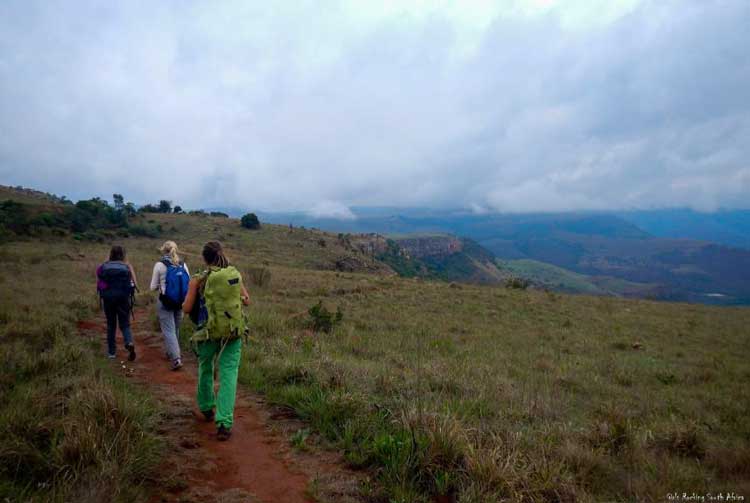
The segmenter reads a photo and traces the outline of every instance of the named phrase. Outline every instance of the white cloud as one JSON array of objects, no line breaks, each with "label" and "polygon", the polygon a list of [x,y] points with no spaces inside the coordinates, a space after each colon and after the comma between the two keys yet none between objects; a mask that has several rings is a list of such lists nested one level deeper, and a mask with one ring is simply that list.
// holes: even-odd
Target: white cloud
[{"label": "white cloud", "polygon": [[333,201],[320,201],[313,206],[308,212],[309,215],[316,218],[330,218],[340,220],[355,220],[356,218],[355,214],[345,205],[339,202]]}]

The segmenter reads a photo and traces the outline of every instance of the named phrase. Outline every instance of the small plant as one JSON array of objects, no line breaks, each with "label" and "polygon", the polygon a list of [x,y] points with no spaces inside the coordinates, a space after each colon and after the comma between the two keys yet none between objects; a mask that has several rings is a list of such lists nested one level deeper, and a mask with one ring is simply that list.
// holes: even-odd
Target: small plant
[{"label": "small plant", "polygon": [[255,286],[263,288],[268,286],[271,281],[271,272],[268,268],[264,267],[255,267],[247,269],[247,272],[251,283]]},{"label": "small plant", "polygon": [[343,314],[339,306],[335,313],[330,311],[323,305],[321,300],[315,305],[313,306],[307,311],[311,318],[311,327],[313,331],[330,333],[335,326],[343,319]]},{"label": "small plant", "polygon": [[259,220],[256,214],[252,213],[249,213],[242,216],[241,221],[241,226],[248,229],[252,230],[256,230],[260,229],[261,225]]},{"label": "small plant", "polygon": [[530,281],[526,279],[517,277],[513,277],[507,279],[505,284],[506,288],[515,289],[526,290],[530,285]]},{"label": "small plant", "polygon": [[291,445],[296,448],[300,450],[304,451],[308,450],[307,441],[308,437],[310,436],[310,432],[309,428],[303,428],[296,431],[292,436],[290,440]]}]

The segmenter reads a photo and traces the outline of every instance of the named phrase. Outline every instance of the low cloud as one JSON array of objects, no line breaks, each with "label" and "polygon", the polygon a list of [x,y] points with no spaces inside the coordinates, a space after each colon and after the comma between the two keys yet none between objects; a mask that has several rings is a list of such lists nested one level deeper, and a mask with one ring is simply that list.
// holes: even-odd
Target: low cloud
[{"label": "low cloud", "polygon": [[322,201],[315,204],[307,213],[314,218],[330,218],[340,220],[354,220],[358,217],[345,205],[334,201]]}]

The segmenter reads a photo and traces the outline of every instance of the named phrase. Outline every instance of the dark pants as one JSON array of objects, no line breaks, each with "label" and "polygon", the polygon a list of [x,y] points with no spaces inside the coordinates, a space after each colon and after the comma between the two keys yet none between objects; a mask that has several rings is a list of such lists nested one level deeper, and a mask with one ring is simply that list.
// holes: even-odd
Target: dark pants
[{"label": "dark pants", "polygon": [[130,328],[130,300],[126,297],[103,299],[103,305],[107,323],[107,337],[108,351],[109,355],[116,355],[116,344],[115,340],[118,323],[126,346],[132,344],[132,336]]}]

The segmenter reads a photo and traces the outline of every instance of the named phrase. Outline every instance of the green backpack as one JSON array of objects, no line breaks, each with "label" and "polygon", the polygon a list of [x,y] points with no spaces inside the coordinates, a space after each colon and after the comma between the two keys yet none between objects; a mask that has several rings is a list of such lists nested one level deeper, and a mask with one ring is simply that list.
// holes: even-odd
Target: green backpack
[{"label": "green backpack", "polygon": [[208,319],[201,335],[195,333],[201,340],[233,339],[245,335],[247,328],[244,317],[241,300],[242,278],[238,270],[232,266],[224,268],[211,267],[210,272],[207,276],[203,292]]}]

